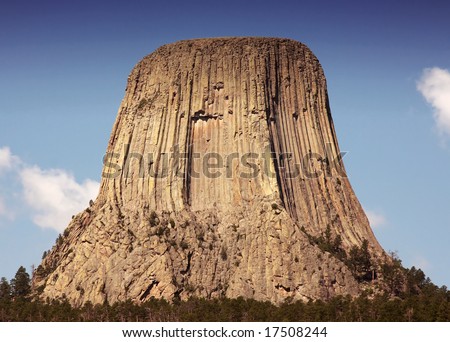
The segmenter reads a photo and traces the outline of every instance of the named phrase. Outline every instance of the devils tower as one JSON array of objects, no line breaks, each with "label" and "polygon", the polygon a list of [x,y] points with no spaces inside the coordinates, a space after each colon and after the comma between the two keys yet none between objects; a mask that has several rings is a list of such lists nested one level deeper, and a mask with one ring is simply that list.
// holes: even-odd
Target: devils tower
[{"label": "devils tower", "polygon": [[346,176],[331,116],[324,73],[317,59],[306,46],[293,40],[270,38],[218,38],[182,41],[162,46],[139,62],[131,72],[105,154],[100,193],[86,210],[76,216],[34,274],[34,286],[43,298],[67,298],[73,305],[131,300],[141,302],[152,298],[185,299],[191,296],[210,298],[240,296],[279,303],[285,300],[325,299],[340,294],[358,295],[361,287],[350,267],[335,254],[325,251],[314,241],[323,236],[338,242],[344,252],[367,243],[372,258],[376,259],[383,254]]}]

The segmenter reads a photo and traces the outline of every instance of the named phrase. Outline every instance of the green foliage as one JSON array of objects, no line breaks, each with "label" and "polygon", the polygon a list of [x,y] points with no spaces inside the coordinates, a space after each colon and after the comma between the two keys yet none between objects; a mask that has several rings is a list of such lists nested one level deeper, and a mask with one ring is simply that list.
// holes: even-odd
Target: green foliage
[{"label": "green foliage", "polygon": [[221,258],[223,261],[227,260],[227,251],[225,247],[223,246],[221,249],[220,256],[221,254]]},{"label": "green foliage", "polygon": [[149,222],[152,227],[156,226],[159,222],[158,216],[157,215],[155,211],[152,211],[150,215]]},{"label": "green foliage", "polygon": [[330,226],[327,226],[325,233],[321,236],[313,236],[306,231],[304,227],[301,228],[302,232],[306,234],[310,242],[311,243],[317,245],[323,252],[327,252],[331,254],[340,260],[345,261],[347,257],[345,250],[341,247],[342,241],[341,236],[337,235],[333,240],[331,232]]},{"label": "green foliage", "polygon": [[[397,296],[403,291],[404,287],[404,281],[405,271],[401,265],[401,261],[393,252],[391,255],[391,260],[386,262],[381,265],[381,274],[383,281],[384,286],[387,293],[392,296]],[[411,284],[414,288],[416,286]]]},{"label": "green foliage", "polygon": [[162,236],[165,234],[166,230],[167,227],[163,226],[162,226],[158,227],[158,228],[156,232],[156,235],[161,237]]},{"label": "green foliage", "polygon": [[204,232],[202,231],[197,234],[197,239],[200,241],[204,241]]},{"label": "green foliage", "polygon": [[184,241],[179,242],[181,243],[179,244],[182,249],[185,250],[189,248],[189,246],[187,242],[183,240]]},{"label": "green foliage", "polygon": [[424,290],[426,287],[433,286],[430,279],[429,278],[425,276],[424,272],[420,269],[416,269],[415,267],[410,268],[412,269],[407,269],[406,272],[406,290],[409,294],[414,295],[420,294],[420,292]]},{"label": "green foliage", "polygon": [[[429,292],[418,295],[408,295],[403,299],[397,298],[393,299],[386,295],[377,295],[370,299],[363,295],[354,299],[349,296],[339,296],[332,298],[328,301],[316,301],[287,303],[277,306],[270,303],[241,298],[233,299],[222,298],[216,299],[190,298],[186,301],[177,300],[173,303],[163,300],[151,298],[148,302],[138,305],[128,301],[111,304],[94,305],[87,303],[81,308],[72,308],[67,301],[49,301],[45,303],[38,301],[3,301],[0,312],[0,321],[158,321],[204,321],[208,322],[223,321],[264,321],[271,322],[290,321],[295,322],[336,321],[340,322],[351,321],[377,321],[381,322],[398,321],[450,321],[450,292],[444,287],[440,288],[434,287]],[[194,289],[188,286],[189,291]]]},{"label": "green foliage", "polygon": [[[176,300],[172,303],[162,299],[150,298],[148,302],[138,305],[128,301],[111,304],[94,305],[89,302],[79,308],[74,308],[65,300],[57,301],[23,300],[30,298],[30,280],[25,268],[20,267],[10,285],[4,277],[0,281],[0,321],[83,321],[158,321],[225,321],[309,322],[326,321],[377,321],[381,322],[398,321],[450,321],[450,291],[444,286],[439,288],[431,282],[419,268],[404,269],[396,255],[392,254],[380,268],[380,278],[387,284],[384,293],[375,294],[367,291],[357,298],[346,296],[331,297],[328,301],[289,302],[276,306],[270,303],[241,298],[231,299],[223,298],[217,299],[190,298],[186,301]],[[368,269],[368,253],[366,243],[349,254],[349,262],[358,270],[362,272]],[[187,283],[184,290],[194,292],[196,287]],[[82,288],[78,286],[77,291],[83,292]]]},{"label": "green foliage", "polygon": [[5,277],[2,277],[0,281],[0,302],[5,301],[9,301],[11,298],[11,292],[12,290],[10,285]]},{"label": "green foliage", "polygon": [[[368,241],[364,240],[361,247],[353,246],[348,255],[342,247],[342,238],[337,234],[333,239],[331,232],[330,226],[327,226],[325,233],[321,236],[313,236],[306,231],[304,227],[301,228],[302,232],[306,234],[311,244],[317,245],[323,252],[327,252],[343,262],[348,266],[357,281],[362,282],[372,281],[375,276],[375,265],[373,265],[368,247]],[[321,255],[319,259],[321,260]]]},{"label": "green foliage", "polygon": [[345,250],[341,247],[342,240],[340,236],[341,235],[335,235],[337,236],[333,239],[331,235],[331,231],[330,226],[327,226],[327,228],[324,235],[323,236],[318,238],[317,241],[319,248],[326,252],[330,253],[336,257],[341,260],[345,260],[347,256]]},{"label": "green foliage", "polygon": [[36,268],[35,275],[38,277],[44,277],[49,273],[47,273],[45,268],[41,265],[40,265]]},{"label": "green foliage", "polygon": [[139,102],[138,107],[138,109],[142,109],[143,108],[147,105],[148,101],[147,99],[143,99]]},{"label": "green foliage", "polygon": [[55,242],[57,246],[59,246],[63,243],[63,239],[64,240],[62,235],[60,234],[59,234]]},{"label": "green foliage", "polygon": [[18,299],[24,299],[28,297],[31,291],[31,282],[30,277],[26,270],[23,266],[20,266],[15,276],[11,281],[11,293],[13,298]]},{"label": "green foliage", "polygon": [[371,257],[368,248],[368,241],[364,239],[362,246],[360,247],[353,246],[350,251],[348,259],[345,262],[359,282],[372,280],[372,266]]},{"label": "green foliage", "polygon": [[381,277],[383,281],[384,289],[389,295],[404,298],[411,296],[415,296],[430,292],[431,293],[435,292],[437,288],[425,274],[421,269],[417,269],[414,267],[407,269],[402,266],[401,261],[395,253],[391,253],[390,260],[381,265]]}]

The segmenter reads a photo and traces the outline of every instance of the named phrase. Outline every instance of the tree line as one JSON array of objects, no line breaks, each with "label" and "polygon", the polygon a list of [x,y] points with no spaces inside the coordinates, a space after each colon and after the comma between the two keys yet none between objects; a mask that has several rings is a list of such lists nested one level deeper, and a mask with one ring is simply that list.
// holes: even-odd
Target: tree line
[{"label": "tree line", "polygon": [[286,302],[276,307],[273,303],[241,298],[231,299],[227,298],[213,299],[191,298],[186,301],[176,300],[172,302],[162,299],[151,298],[148,302],[137,304],[130,301],[111,304],[107,303],[94,305],[88,302],[84,306],[77,308],[72,307],[67,300],[53,300],[41,301],[32,295],[30,277],[25,268],[21,266],[12,280],[8,282],[6,278],[0,278],[0,321],[126,321],[297,321],[450,321],[450,292],[445,286],[439,287],[433,284],[420,269],[413,268],[407,269],[402,267],[399,259],[393,258],[394,262],[384,265],[381,272],[385,283],[383,291],[375,291],[370,286],[359,297],[337,296],[325,301],[320,300],[304,302]]}]

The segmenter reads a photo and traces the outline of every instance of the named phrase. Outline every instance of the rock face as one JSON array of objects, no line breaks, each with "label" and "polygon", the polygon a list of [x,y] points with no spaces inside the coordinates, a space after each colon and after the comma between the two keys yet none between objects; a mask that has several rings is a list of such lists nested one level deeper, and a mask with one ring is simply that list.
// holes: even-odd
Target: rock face
[{"label": "rock face", "polygon": [[345,175],[329,107],[324,73],[317,59],[305,45],[292,40],[267,38],[220,38],[183,41],[163,46],[139,62],[131,73],[107,149],[99,196],[85,211],[75,216],[65,232],[35,272],[34,284],[44,298],[66,297],[74,304],[111,302],[127,300],[144,301],[152,298],[241,296],[280,303],[286,300],[325,299],[338,294],[357,295],[361,288],[347,266],[335,256],[321,249],[310,240],[327,232],[333,237],[340,236],[344,251],[368,241],[373,259],[383,253],[371,230],[367,219]]}]

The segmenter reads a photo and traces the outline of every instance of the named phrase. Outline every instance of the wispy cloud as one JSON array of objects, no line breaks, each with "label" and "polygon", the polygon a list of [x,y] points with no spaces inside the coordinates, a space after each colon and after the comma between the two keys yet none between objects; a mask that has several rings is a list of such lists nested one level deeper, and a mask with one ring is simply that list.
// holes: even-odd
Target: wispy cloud
[{"label": "wispy cloud", "polygon": [[382,214],[381,213],[370,210],[365,210],[367,216],[370,224],[372,228],[379,228],[386,224],[387,221],[385,216]]},{"label": "wispy cloud", "polygon": [[417,83],[417,89],[424,97],[427,102],[435,109],[433,114],[439,133],[450,136],[450,74],[449,70],[434,67],[432,68],[428,68],[424,70],[421,77]]},{"label": "wispy cloud", "polygon": [[13,155],[10,150],[9,147],[5,146],[0,148],[0,173],[5,170],[7,170],[11,169],[19,162],[19,158]]},{"label": "wispy cloud", "polygon": [[[20,179],[21,189],[14,192],[20,192],[27,205],[27,210],[21,210],[21,212],[26,212],[30,216],[34,223],[40,227],[53,229],[61,233],[70,221],[71,216],[79,212],[88,206],[90,199],[95,199],[98,193],[99,187],[99,183],[93,180],[88,179],[80,183],[78,183],[72,173],[68,171],[59,169],[43,169],[38,166],[29,166],[22,162],[20,158],[12,154],[8,147],[2,147],[0,150],[0,171],[8,169],[16,176]],[[10,218],[10,212],[4,203],[8,201],[7,194],[2,194],[3,198],[0,198],[0,217]]]}]

